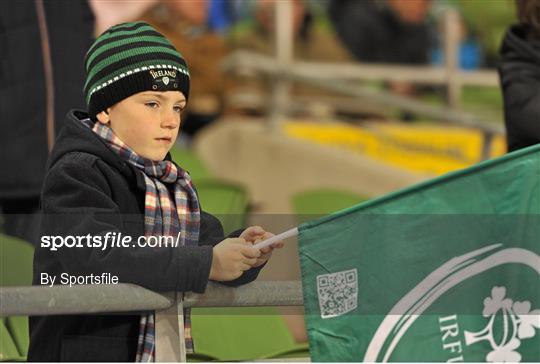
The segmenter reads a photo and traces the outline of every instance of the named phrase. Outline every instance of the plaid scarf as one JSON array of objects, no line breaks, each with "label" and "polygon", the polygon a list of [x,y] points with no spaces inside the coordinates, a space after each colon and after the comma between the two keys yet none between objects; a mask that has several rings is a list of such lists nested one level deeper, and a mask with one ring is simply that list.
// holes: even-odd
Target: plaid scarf
[{"label": "plaid scarf", "polygon": [[[200,211],[198,199],[189,174],[170,161],[155,162],[141,157],[115,135],[111,129],[106,125],[86,119],[82,122],[91,128],[100,137],[121,157],[139,169],[143,174],[146,184],[144,225],[145,223],[145,236],[171,236],[175,238],[180,234],[180,242],[181,246],[198,244],[200,221]],[[141,316],[136,361],[141,362],[153,362],[155,358],[155,321],[154,312]],[[191,335],[191,323],[188,309],[184,313],[184,332],[187,353],[193,353],[193,343]],[[165,184],[174,186],[174,201],[171,197]]]}]

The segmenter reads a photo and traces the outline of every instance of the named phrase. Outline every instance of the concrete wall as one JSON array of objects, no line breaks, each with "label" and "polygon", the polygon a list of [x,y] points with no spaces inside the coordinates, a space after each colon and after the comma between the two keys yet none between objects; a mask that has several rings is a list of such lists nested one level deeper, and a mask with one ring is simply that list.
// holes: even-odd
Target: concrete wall
[{"label": "concrete wall", "polygon": [[[260,225],[275,233],[279,233],[297,225],[297,221],[292,215],[291,198],[296,193],[314,188],[329,187],[347,190],[366,196],[376,197],[422,181],[428,177],[386,165],[364,156],[347,151],[296,139],[277,133],[269,133],[266,124],[259,119],[230,119],[217,122],[201,131],[195,142],[195,150],[213,174],[219,178],[244,185],[249,193],[255,209],[250,217],[250,223]],[[283,280],[299,278],[299,268],[296,242],[291,239],[283,250],[277,252],[262,274],[261,279]]]}]

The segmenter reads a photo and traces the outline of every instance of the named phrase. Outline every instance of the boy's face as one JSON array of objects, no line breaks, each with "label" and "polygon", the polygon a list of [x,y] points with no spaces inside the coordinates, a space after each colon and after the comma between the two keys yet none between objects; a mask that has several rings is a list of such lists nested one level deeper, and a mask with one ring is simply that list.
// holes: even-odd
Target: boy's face
[{"label": "boy's face", "polygon": [[116,135],[140,156],[155,161],[161,161],[172,147],[177,137],[181,120],[180,115],[186,104],[186,100],[182,92],[176,91],[157,92],[153,91],[145,91],[131,96],[107,109],[107,113],[103,112],[97,115],[98,121],[104,124],[108,124]]}]

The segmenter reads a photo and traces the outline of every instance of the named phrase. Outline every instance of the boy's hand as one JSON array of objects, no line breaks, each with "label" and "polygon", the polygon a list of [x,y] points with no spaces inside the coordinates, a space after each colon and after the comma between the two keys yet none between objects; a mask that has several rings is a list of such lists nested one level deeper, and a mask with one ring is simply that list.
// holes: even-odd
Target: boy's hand
[{"label": "boy's hand", "polygon": [[[274,236],[274,234],[265,231],[262,227],[258,226],[251,226],[242,232],[240,237],[253,244],[255,244],[259,242],[270,238]],[[274,249],[283,247],[284,243],[282,240],[260,250],[261,254],[256,261],[252,266],[253,268],[258,267],[264,264],[271,256]]]},{"label": "boy's hand", "polygon": [[241,276],[244,271],[249,269],[257,262],[257,258],[261,255],[260,251],[252,247],[252,244],[247,242],[242,238],[228,238],[213,247],[213,256],[209,279],[217,281],[226,281],[233,280]]},{"label": "boy's hand", "polygon": [[[251,266],[254,268],[262,265],[267,262],[270,258],[274,249],[278,249],[284,246],[284,241],[278,241],[267,247],[260,249],[261,255],[257,258],[255,264]],[[253,242],[253,245],[261,241],[268,239],[276,235],[269,232],[265,232],[262,237]]]},{"label": "boy's hand", "polygon": [[262,227],[258,226],[251,226],[246,229],[241,233],[239,237],[244,239],[248,242],[253,243],[258,240],[262,238],[266,232]]}]

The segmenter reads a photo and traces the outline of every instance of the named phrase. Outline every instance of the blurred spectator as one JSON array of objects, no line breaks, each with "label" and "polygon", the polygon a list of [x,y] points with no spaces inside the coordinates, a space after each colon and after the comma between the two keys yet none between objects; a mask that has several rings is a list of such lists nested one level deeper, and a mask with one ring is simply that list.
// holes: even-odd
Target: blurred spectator
[{"label": "blurred spectator", "polygon": [[424,64],[428,62],[429,46],[429,29],[426,21],[431,0],[410,0],[406,1],[394,0],[367,0],[363,1],[349,0],[335,0],[329,2],[329,16],[339,37],[345,45],[358,60],[369,62],[396,63],[405,64]]},{"label": "blurred spectator", "polygon": [[142,1],[138,0],[89,0],[92,10],[96,16],[95,35],[99,35],[108,28],[116,24],[135,20],[142,14],[157,3],[159,0],[146,0]]},{"label": "blurred spectator", "polygon": [[[255,16],[258,23],[265,32],[275,33],[275,14],[276,2],[280,0],[259,0],[257,4]],[[310,15],[303,3],[299,0],[291,0],[292,10],[293,34],[297,34],[301,31],[301,27],[306,26],[305,22],[309,20]]]},{"label": "blurred spectator", "polygon": [[158,5],[164,5],[165,11],[175,14],[178,18],[193,24],[200,25],[206,23],[208,8],[208,0],[194,0],[190,1],[172,0],[105,0],[90,0],[90,4],[94,13],[97,15],[96,24],[96,34],[98,35],[111,26],[120,23],[138,20],[141,16]]},{"label": "blurred spectator", "polygon": [[231,1],[215,0],[210,0],[208,11],[208,19],[207,23],[209,30],[214,31],[220,34],[226,34],[234,20],[234,10],[233,5]]},{"label": "blurred spectator", "polygon": [[[428,22],[428,17],[431,0],[367,0],[363,1],[349,0],[335,0],[330,2],[328,10],[330,18],[340,39],[353,55],[360,61],[376,63],[405,64],[419,65],[428,63],[432,41],[430,37],[433,33]],[[389,82],[389,89],[398,94],[412,96],[417,92],[413,84],[406,82]],[[404,113],[403,118],[407,120],[411,119],[411,115]]]},{"label": "blurred spectator", "polygon": [[445,62],[444,47],[445,49],[444,39],[445,35],[444,24],[444,19],[445,13],[449,10],[454,10],[460,15],[457,24],[459,44],[458,61],[459,68],[465,70],[471,70],[479,68],[484,60],[484,54],[474,25],[467,21],[464,17],[465,8],[462,3],[450,2],[446,0],[439,0],[432,3],[430,14],[433,29],[437,28],[432,37],[432,47],[430,57],[431,64],[436,65],[443,66]]},{"label": "blurred spectator", "polygon": [[0,78],[0,140],[1,147],[0,163],[5,169],[0,178],[0,209],[2,213],[4,233],[32,241],[37,230],[39,201],[48,153],[69,109],[75,107],[85,108],[85,104],[81,90],[84,80],[83,60],[86,49],[91,45],[94,23],[94,17],[86,0],[17,0],[19,1],[0,1],[0,47],[2,55]]},{"label": "blurred spectator", "polygon": [[499,68],[504,101],[504,109],[508,151],[512,151],[532,145],[540,143],[540,11],[540,1],[534,0],[517,0],[516,4],[519,23],[509,27],[503,41],[500,53],[502,57]]},{"label": "blurred spectator", "polygon": [[[336,37],[332,28],[328,21],[326,12],[327,4],[324,0],[290,0],[292,7],[293,51],[295,60],[317,61],[324,62],[350,62],[355,59]],[[277,0],[233,0],[234,23],[229,34],[228,40],[232,49],[245,49],[273,57],[276,53],[275,44],[275,18],[274,13]],[[252,115],[261,115],[267,112],[270,105],[268,101],[268,94],[274,81],[273,77],[253,77],[249,70],[235,74],[235,78],[228,86],[227,100],[228,112],[245,113]],[[327,97],[330,92],[318,88],[294,82],[291,86],[291,93],[305,98],[318,97]],[[245,96],[236,98],[237,94]]]},{"label": "blurred spectator", "polygon": [[[315,24],[318,11],[324,2],[318,0],[313,2],[298,0],[290,0],[292,7],[292,25],[294,41],[294,57],[298,59],[328,61],[352,60],[351,56],[343,46],[334,40],[332,32]],[[248,49],[270,55],[275,55],[275,45],[274,41],[275,31],[275,19],[274,15],[276,0],[236,0],[234,10],[235,27],[231,35],[232,47],[237,48]]]}]

